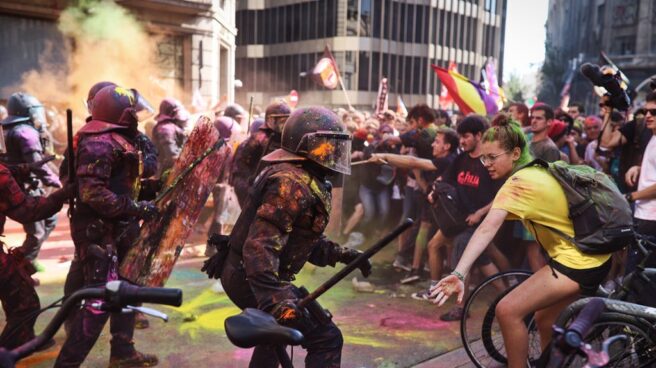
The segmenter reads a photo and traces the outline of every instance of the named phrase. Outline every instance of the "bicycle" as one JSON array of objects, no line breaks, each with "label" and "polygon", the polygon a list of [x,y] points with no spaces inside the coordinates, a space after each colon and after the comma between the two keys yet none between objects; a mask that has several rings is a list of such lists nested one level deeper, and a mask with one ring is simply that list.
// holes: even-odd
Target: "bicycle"
[{"label": "bicycle", "polygon": [[150,303],[177,306],[182,305],[182,290],[167,288],[151,288],[132,285],[124,281],[110,281],[103,287],[81,289],[70,296],[62,305],[60,309],[45,328],[42,333],[31,340],[11,350],[0,347],[0,368],[13,368],[18,361],[29,356],[47,344],[52,339],[73,309],[78,308],[81,300],[92,301],[91,306],[96,309],[109,312],[121,312],[132,313],[136,310],[167,321],[168,315],[150,308],[131,306],[135,304]]},{"label": "bicycle", "polygon": [[549,359],[540,365],[547,368],[570,367],[580,367],[585,363],[587,367],[652,367],[656,362],[656,309],[628,302],[597,297],[580,299],[569,305],[560,315],[554,326],[554,338],[550,347],[551,351],[547,351]]},{"label": "bicycle", "polygon": [[[494,275],[487,279],[474,290],[466,301],[461,322],[461,337],[465,350],[472,361],[477,367],[487,367],[496,363],[506,364],[505,349],[495,316],[496,304],[519,283],[529,277],[532,273],[525,271],[509,271]],[[645,288],[654,288],[652,280],[656,280],[656,268],[649,268],[645,265],[656,248],[656,244],[650,241],[643,235],[634,232],[637,248],[644,257],[641,263],[637,265],[636,270],[625,277],[620,287],[612,293],[607,293],[600,289],[598,296],[605,297],[616,300],[624,300],[639,302]],[[527,316],[525,322],[529,331],[529,361],[536,361],[541,355],[539,340],[539,335],[532,316]],[[491,298],[489,288],[494,282],[508,284],[508,289]],[[468,322],[467,315],[481,315],[481,310],[484,310],[484,317],[481,323],[480,327],[471,325],[477,321]]]},{"label": "bicycle", "polygon": [[[473,363],[478,367],[487,367],[492,366],[496,363],[501,364],[507,364],[504,347],[499,325],[495,317],[495,309],[500,300],[518,285],[532,275],[530,271],[518,270],[513,270],[493,275],[486,279],[474,289],[467,299],[464,305],[460,326],[461,339],[466,352]],[[533,359],[539,357],[541,353],[539,337],[533,316],[526,317],[525,322],[529,331],[529,357]],[[502,291],[498,289],[500,285],[506,288]]]}]

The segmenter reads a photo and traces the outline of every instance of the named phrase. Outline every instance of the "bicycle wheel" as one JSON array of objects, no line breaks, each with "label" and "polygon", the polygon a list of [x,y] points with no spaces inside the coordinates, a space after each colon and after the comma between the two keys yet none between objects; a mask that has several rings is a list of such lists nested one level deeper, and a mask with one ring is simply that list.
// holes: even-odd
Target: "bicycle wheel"
[{"label": "bicycle wheel", "polygon": [[[627,338],[625,342],[617,342],[609,347],[609,362],[606,367],[624,368],[633,367],[652,367],[656,362],[656,334],[651,326],[642,320],[628,315],[612,312],[603,312],[595,322],[584,341],[591,345],[594,350],[599,351],[604,341],[612,336],[623,335]],[[584,356],[576,355],[568,358],[565,367],[583,367],[586,362]]]},{"label": "bicycle wheel", "polygon": [[[497,274],[490,277],[477,286],[466,301],[460,326],[462,343],[470,359],[478,367],[492,367],[506,365],[506,355],[503,340],[498,322],[495,316],[495,308],[500,300],[517,285],[531,276],[530,272],[517,270]],[[529,330],[529,358],[538,358],[541,352],[539,338],[532,316],[527,316],[525,321]]]}]

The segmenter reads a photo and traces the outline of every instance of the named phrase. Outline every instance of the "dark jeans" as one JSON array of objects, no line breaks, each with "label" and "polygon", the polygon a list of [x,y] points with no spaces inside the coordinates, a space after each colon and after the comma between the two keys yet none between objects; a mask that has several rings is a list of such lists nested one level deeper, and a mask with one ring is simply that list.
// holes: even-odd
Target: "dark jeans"
[{"label": "dark jeans", "polygon": [[379,221],[381,225],[384,224],[390,210],[390,205],[391,197],[390,188],[386,187],[381,189],[373,189],[369,188],[362,184],[359,189],[359,197],[364,209],[363,223],[365,227],[371,226],[374,220]]},{"label": "dark jeans", "polygon": [[[309,330],[300,328],[304,336],[304,341],[302,345],[307,351],[305,362],[305,368],[335,368],[340,367],[343,342],[342,334],[338,327],[332,322]],[[221,278],[222,284],[228,297],[241,309],[250,308],[257,308],[257,303],[248,283],[243,267],[237,266],[235,260],[236,256],[232,253],[226,262]],[[278,360],[274,348],[270,346],[256,346],[249,365],[250,368],[278,368]]]},{"label": "dark jeans", "polygon": [[26,233],[26,237],[21,247],[21,249],[25,255],[26,259],[32,261],[36,259],[40,251],[42,245],[47,239],[52,231],[55,227],[57,222],[56,215],[46,219],[31,223],[24,224],[23,227]]}]

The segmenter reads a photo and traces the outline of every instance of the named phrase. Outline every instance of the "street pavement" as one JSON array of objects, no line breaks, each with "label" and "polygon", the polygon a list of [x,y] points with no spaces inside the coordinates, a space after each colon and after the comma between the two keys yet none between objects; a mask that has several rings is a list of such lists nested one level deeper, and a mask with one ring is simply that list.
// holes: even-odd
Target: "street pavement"
[{"label": "street pavement", "polygon": [[[345,342],[342,367],[364,367],[389,368],[393,367],[454,368],[472,366],[461,347],[458,322],[441,322],[438,316],[450,307],[438,309],[430,303],[412,300],[409,295],[425,285],[403,286],[397,283],[402,275],[389,267],[395,248],[391,245],[374,258],[374,273],[370,279],[375,289],[370,293],[356,292],[352,285],[352,277],[359,276],[358,270],[321,297],[319,302],[333,313],[335,322],[343,332]],[[141,351],[158,354],[161,367],[247,367],[251,351],[233,347],[226,338],[223,326],[225,318],[240,312],[217,287],[216,281],[207,279],[199,270],[204,258],[203,234],[196,232],[183,252],[166,287],[182,288],[185,302],[178,308],[150,305],[168,314],[170,318],[168,323],[150,318],[151,328],[135,331],[136,347]],[[37,289],[43,307],[62,297],[63,285],[73,252],[65,209],[60,212],[58,225],[41,251],[39,260],[46,270],[36,274],[42,284]],[[24,360],[18,367],[51,367],[66,336],[62,328],[56,336],[56,346]],[[109,332],[107,327],[84,363],[83,367],[106,367],[109,359]],[[295,284],[304,285],[311,291],[335,272],[333,268],[306,267],[298,276]],[[21,244],[24,234],[19,224],[8,221],[4,241],[12,247]],[[38,318],[36,331],[41,331],[56,311],[51,308]],[[295,365],[303,366],[304,350],[296,347],[293,352]],[[4,316],[1,316],[0,327],[4,327]]]}]

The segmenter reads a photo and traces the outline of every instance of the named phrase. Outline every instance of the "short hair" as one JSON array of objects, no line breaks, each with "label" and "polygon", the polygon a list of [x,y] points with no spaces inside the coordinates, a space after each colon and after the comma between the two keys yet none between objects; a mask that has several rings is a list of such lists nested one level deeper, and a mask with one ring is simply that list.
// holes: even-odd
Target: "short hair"
[{"label": "short hair", "polygon": [[423,118],[424,121],[428,123],[432,123],[436,120],[436,116],[434,110],[425,104],[417,104],[408,112],[407,119],[414,119]]},{"label": "short hair", "polygon": [[475,135],[478,133],[483,133],[488,127],[488,123],[485,117],[479,115],[471,114],[461,120],[457,127],[457,134],[462,135],[469,133]]},{"label": "short hair", "polygon": [[531,110],[531,114],[532,114],[536,111],[543,111],[547,120],[550,120],[554,118],[554,112],[552,108],[549,105],[545,104],[538,104],[540,105],[535,105]]},{"label": "short hair", "polygon": [[577,107],[579,113],[581,114],[585,114],[585,109],[583,104],[578,102],[573,102],[568,104],[568,107]]},{"label": "short hair", "polygon": [[459,140],[458,133],[454,130],[450,128],[445,127],[441,127],[437,129],[436,135],[443,135],[444,141],[450,145],[449,151],[452,153],[456,152],[459,146]]},{"label": "short hair", "polygon": [[570,115],[565,112],[561,110],[559,113],[555,114],[555,118],[564,122],[570,127],[574,124],[574,120]]},{"label": "short hair", "polygon": [[648,93],[646,97],[646,102],[652,102],[656,103],[656,91],[651,91],[653,92]]}]

